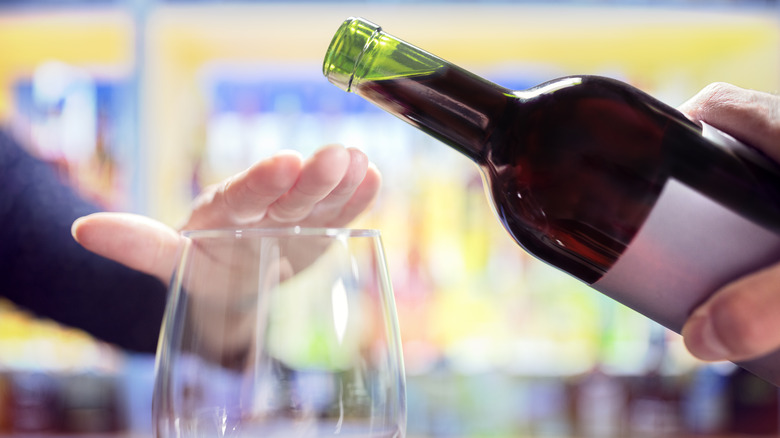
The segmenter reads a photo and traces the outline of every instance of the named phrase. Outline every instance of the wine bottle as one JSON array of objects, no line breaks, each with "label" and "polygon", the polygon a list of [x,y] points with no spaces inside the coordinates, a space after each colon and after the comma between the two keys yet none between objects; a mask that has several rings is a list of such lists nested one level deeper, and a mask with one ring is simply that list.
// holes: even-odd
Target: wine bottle
[{"label": "wine bottle", "polygon": [[[601,292],[679,333],[691,311],[719,286],[780,259],[780,167],[758,151],[707,125],[699,126],[678,111],[629,84],[608,78],[588,75],[558,78],[527,90],[509,90],[384,32],[379,26],[361,18],[350,18],[341,25],[328,48],[323,67],[324,76],[345,91],[353,92],[434,137],[477,163],[495,214],[515,241],[532,255],[576,277]],[[780,351],[768,357],[740,365],[780,386]]]}]

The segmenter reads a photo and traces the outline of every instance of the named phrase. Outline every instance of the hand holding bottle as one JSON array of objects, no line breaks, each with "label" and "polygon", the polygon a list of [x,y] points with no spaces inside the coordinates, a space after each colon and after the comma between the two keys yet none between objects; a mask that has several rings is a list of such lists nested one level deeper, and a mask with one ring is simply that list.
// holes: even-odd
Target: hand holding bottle
[{"label": "hand holding bottle", "polygon": [[[694,311],[682,330],[686,345],[692,354],[704,360],[721,360],[742,361],[763,355],[780,347],[780,263],[744,277],[725,286]],[[749,144],[753,145],[780,163],[780,96],[744,89],[726,83],[716,83],[707,87],[679,108],[693,120],[702,121],[731,134]]]},{"label": "hand holding bottle", "polygon": [[[296,153],[284,152],[260,161],[246,170],[204,190],[195,200],[190,216],[181,228],[188,230],[233,227],[278,227],[297,226],[320,227],[342,227],[347,225],[370,205],[378,191],[381,179],[378,171],[361,151],[340,146],[325,146],[305,161]],[[156,276],[165,282],[169,281],[181,236],[173,228],[147,217],[125,213],[98,213],[75,220],[72,230],[75,239],[87,249],[132,268]]]}]

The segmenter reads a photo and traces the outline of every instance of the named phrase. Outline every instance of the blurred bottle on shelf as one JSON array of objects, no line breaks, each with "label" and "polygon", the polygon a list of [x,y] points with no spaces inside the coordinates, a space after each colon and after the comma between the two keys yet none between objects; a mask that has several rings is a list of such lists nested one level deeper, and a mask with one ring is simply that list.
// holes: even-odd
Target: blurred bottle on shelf
[{"label": "blurred bottle on shelf", "polygon": [[8,411],[10,420],[9,429],[11,433],[56,433],[61,431],[61,419],[62,411],[58,395],[59,389],[57,379],[48,373],[38,372],[15,372],[9,376],[10,384]]},{"label": "blurred bottle on shelf", "polygon": [[630,436],[649,437],[673,436],[681,432],[681,424],[679,399],[681,387],[676,377],[668,373],[667,329],[657,324],[652,324],[649,331],[647,351],[645,357],[645,367],[643,373],[631,379],[628,402],[628,432]]},{"label": "blurred bottle on shelf", "polygon": [[99,433],[114,433],[124,430],[124,405],[120,403],[121,396],[116,376],[86,373],[64,375],[60,379],[60,389],[59,394],[61,414],[60,432],[76,434]]},{"label": "blurred bottle on shelf", "polygon": [[719,363],[715,364],[704,364],[691,372],[690,380],[681,399],[684,425],[686,430],[698,435],[715,435],[727,433],[731,421],[732,413],[729,408],[729,395],[728,390],[729,374],[735,371],[736,366],[729,363]]},{"label": "blurred bottle on shelf", "polygon": [[626,389],[622,380],[605,372],[598,363],[593,369],[577,381],[574,403],[576,404],[576,425],[580,436],[589,438],[625,437],[625,424],[627,401]]},{"label": "blurred bottle on shelf", "polygon": [[610,373],[604,363],[606,352],[614,349],[617,328],[615,306],[602,301],[599,308],[600,323],[597,328],[596,355],[592,368],[582,376],[575,380],[574,403],[576,425],[578,434],[586,438],[598,438],[623,437],[627,435],[628,393],[624,379]]},{"label": "blurred bottle on shelf", "polygon": [[728,377],[728,386],[729,402],[727,409],[730,414],[731,422],[728,432],[735,435],[752,435],[777,436],[780,431],[780,405],[779,401],[780,395],[779,389],[743,369],[737,369]]}]

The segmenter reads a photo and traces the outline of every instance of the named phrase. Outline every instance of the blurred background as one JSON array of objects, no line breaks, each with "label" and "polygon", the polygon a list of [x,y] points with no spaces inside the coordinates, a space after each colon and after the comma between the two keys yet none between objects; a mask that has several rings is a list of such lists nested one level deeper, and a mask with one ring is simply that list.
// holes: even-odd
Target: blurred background
[{"label": "blurred background", "polygon": [[[691,358],[677,336],[526,255],[500,227],[489,209],[476,167],[460,155],[360,99],[329,84],[321,75],[321,60],[336,28],[346,17],[358,14],[382,25],[389,32],[505,86],[520,89],[568,74],[600,74],[624,80],[676,107],[712,81],[724,81],[765,91],[780,90],[780,7],[777,1],[632,0],[516,2],[311,1],[303,2],[146,0],[86,1],[0,0],[0,124],[92,199],[109,209],[143,213],[174,226],[183,220],[193,196],[203,188],[281,149],[295,149],[306,155],[328,142],[363,148],[384,174],[384,188],[374,208],[355,225],[382,230],[397,300],[408,379],[410,437],[582,437],[778,435],[778,390],[727,363],[705,364]],[[0,434],[97,432],[149,436],[154,357],[122,352],[0,300]]]}]

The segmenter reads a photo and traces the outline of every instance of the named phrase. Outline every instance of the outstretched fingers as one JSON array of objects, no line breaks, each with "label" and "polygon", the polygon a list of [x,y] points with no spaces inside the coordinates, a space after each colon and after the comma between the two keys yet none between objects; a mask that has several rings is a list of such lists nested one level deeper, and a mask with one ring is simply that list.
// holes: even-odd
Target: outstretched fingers
[{"label": "outstretched fingers", "polygon": [[318,203],[324,200],[337,189],[348,173],[351,157],[350,152],[342,146],[333,145],[324,147],[318,151],[308,160],[304,164],[298,179],[290,190],[281,196],[270,206],[267,213],[269,218],[279,224],[288,224],[300,222],[307,218]]},{"label": "outstretched fingers", "polygon": [[273,156],[260,161],[241,173],[237,174],[218,184],[207,187],[195,200],[193,209],[189,218],[182,229],[197,229],[239,226],[258,223],[265,219],[269,206],[290,190],[297,181],[304,162],[299,152],[283,151]]},{"label": "outstretched fingers", "polygon": [[[323,147],[304,162],[299,153],[281,152],[218,184],[208,187],[194,202],[193,210],[181,229],[192,229],[243,227],[277,227],[281,226],[340,227],[346,226],[370,206],[378,193],[381,180],[379,173],[362,151],[334,145]],[[175,229],[146,217],[125,213],[97,213],[79,219],[73,224],[72,231],[74,238],[87,249],[135,269],[167,281],[172,273],[179,245],[183,238]]]},{"label": "outstretched fingers", "polygon": [[381,179],[377,170],[360,150],[331,144],[320,149],[304,162],[299,154],[284,152],[263,160],[241,173],[207,189],[197,198],[191,216],[182,228],[189,229],[217,228],[239,226],[266,227],[283,227],[296,225],[314,227],[345,226],[370,206],[378,191]]},{"label": "outstretched fingers", "polygon": [[143,216],[126,213],[103,213],[92,214],[78,219],[72,225],[72,234],[76,241],[88,250],[137,270],[157,277],[162,281],[167,282],[172,274],[177,254],[182,237],[173,229],[161,223]]},{"label": "outstretched fingers", "polygon": [[324,208],[316,210],[312,215],[312,221],[319,222],[319,226],[336,227],[343,227],[347,226],[369,207],[374,201],[378,195],[382,180],[380,172],[373,164],[369,164],[363,177],[359,184],[348,198],[346,196],[342,197],[342,202],[337,205],[329,205]]}]

